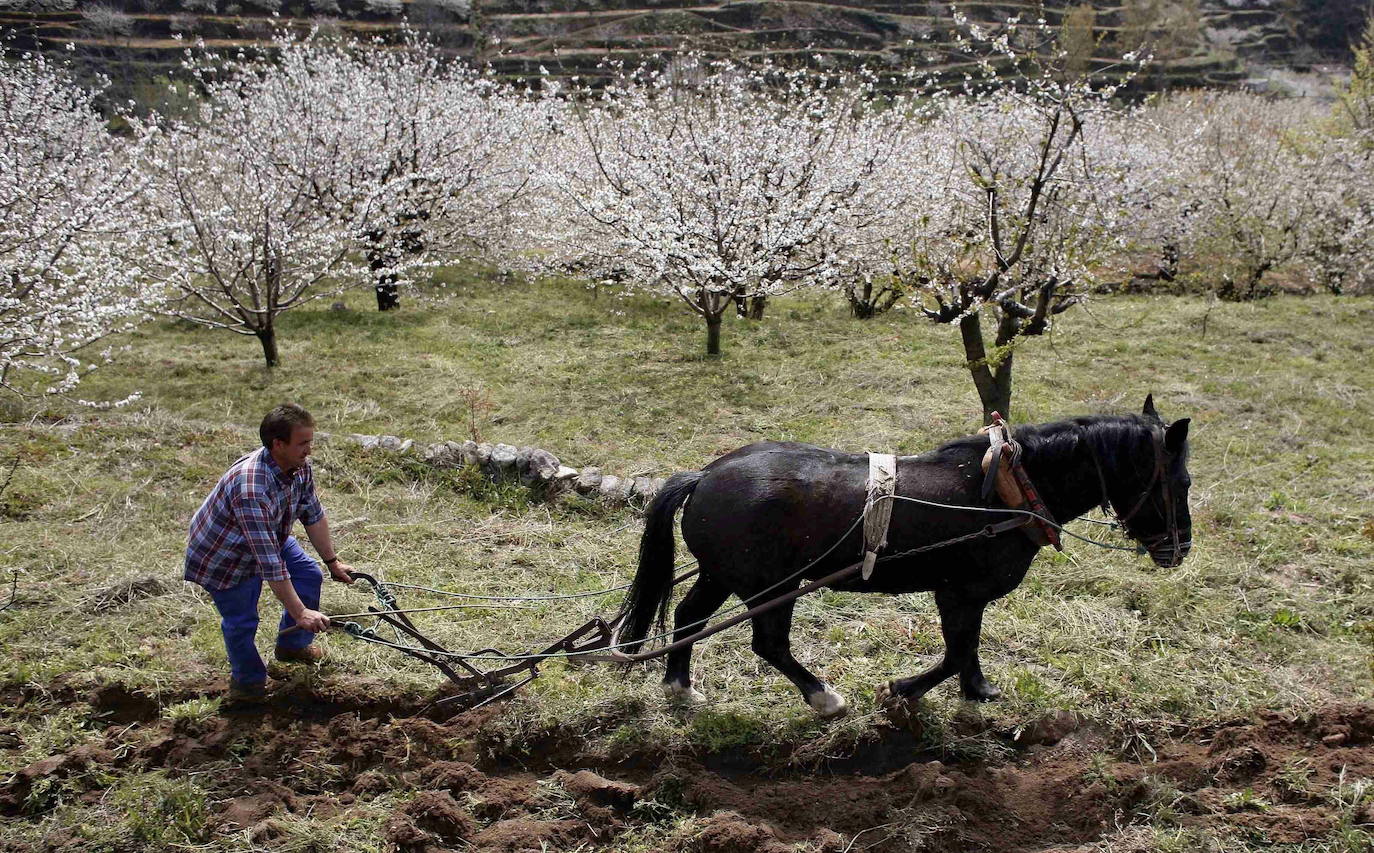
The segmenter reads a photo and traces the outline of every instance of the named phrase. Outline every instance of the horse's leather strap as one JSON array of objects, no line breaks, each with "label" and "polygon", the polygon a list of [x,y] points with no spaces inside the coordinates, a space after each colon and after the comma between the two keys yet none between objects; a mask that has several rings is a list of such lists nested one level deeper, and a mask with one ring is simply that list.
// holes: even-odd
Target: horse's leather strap
[{"label": "horse's leather strap", "polygon": [[871,576],[880,550],[886,546],[893,505],[892,497],[895,493],[897,480],[896,455],[869,453],[869,474],[866,486],[866,500],[864,508],[864,551],[862,569],[862,578],[867,581]]},{"label": "horse's leather strap", "polygon": [[1025,508],[1039,517],[1026,519],[1020,530],[1038,546],[1052,545],[1057,550],[1063,550],[1057,529],[1044,519],[1053,519],[1021,463],[1021,446],[1011,437],[1004,421],[994,413],[993,423],[981,431],[989,435],[990,445],[982,460],[982,469],[985,473],[983,496],[986,501],[995,492],[1005,506],[1015,509]]}]

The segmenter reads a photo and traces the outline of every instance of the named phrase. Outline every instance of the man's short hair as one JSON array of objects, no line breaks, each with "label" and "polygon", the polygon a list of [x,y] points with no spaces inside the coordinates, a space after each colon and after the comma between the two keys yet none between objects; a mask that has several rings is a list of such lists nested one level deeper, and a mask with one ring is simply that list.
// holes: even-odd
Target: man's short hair
[{"label": "man's short hair", "polygon": [[301,406],[291,403],[284,403],[274,408],[266,415],[261,423],[259,433],[263,446],[270,450],[272,440],[279,440],[289,443],[295,426],[315,427],[314,418]]}]

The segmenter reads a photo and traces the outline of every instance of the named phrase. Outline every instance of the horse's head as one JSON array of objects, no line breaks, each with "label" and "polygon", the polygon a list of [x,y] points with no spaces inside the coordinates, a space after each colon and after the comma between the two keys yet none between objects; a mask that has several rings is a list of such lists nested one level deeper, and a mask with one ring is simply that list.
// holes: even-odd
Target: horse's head
[{"label": "horse's head", "polygon": [[1109,490],[1110,501],[1126,531],[1144,546],[1157,565],[1168,568],[1179,566],[1191,549],[1191,519],[1188,503],[1188,494],[1191,482],[1187,467],[1189,418],[1182,419],[1167,425],[1155,410],[1151,396],[1147,396],[1143,411],[1143,427],[1126,451],[1128,458],[1118,460],[1116,481]]}]

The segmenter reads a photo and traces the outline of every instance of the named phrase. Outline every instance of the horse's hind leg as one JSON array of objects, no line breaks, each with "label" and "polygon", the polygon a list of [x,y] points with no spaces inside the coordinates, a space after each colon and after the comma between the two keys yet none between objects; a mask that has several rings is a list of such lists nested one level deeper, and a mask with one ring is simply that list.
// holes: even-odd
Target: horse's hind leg
[{"label": "horse's hind leg", "polygon": [[832,717],[842,715],[848,709],[844,697],[815,676],[795,659],[790,648],[790,633],[795,599],[754,617],[752,647],[756,654],[775,667],[791,680],[802,693],[809,705],[822,717]]},{"label": "horse's hind leg", "polygon": [[[674,641],[687,637],[706,626],[693,624],[708,619],[724,602],[731,592],[705,575],[701,574],[676,609],[674,615]],[[668,699],[683,699],[694,702],[704,701],[705,697],[693,688],[690,667],[692,648],[691,644],[668,653],[663,688]]]},{"label": "horse's hind leg", "polygon": [[986,681],[982,674],[977,652],[985,601],[966,601],[938,591],[935,596],[941,619],[941,628],[946,644],[945,655],[937,665],[915,677],[893,680],[886,686],[892,695],[912,700],[918,699],[931,689],[954,674],[959,674],[964,695],[968,698],[985,700],[995,698],[999,692]]}]

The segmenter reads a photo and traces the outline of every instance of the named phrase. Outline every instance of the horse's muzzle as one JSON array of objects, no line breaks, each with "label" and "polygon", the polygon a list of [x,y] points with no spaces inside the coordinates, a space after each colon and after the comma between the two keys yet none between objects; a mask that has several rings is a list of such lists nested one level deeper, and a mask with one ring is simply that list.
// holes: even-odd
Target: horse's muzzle
[{"label": "horse's muzzle", "polygon": [[1191,542],[1181,542],[1176,549],[1171,543],[1147,549],[1153,561],[1161,568],[1173,568],[1179,566],[1191,550]]}]

